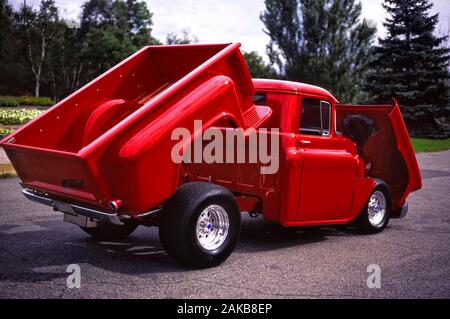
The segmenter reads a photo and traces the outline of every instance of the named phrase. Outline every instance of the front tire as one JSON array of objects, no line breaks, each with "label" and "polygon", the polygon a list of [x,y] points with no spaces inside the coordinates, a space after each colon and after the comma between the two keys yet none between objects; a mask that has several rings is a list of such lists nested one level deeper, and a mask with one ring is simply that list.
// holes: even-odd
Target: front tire
[{"label": "front tire", "polygon": [[223,187],[214,184],[197,182],[183,184],[168,201],[163,209],[159,231],[161,243],[168,254],[178,262],[184,265],[197,268],[203,268],[216,266],[225,261],[235,248],[239,235],[241,218],[240,211],[233,194]]},{"label": "front tire", "polygon": [[375,188],[369,197],[368,201],[358,217],[356,221],[356,224],[361,231],[365,233],[371,234],[378,233],[385,229],[388,224],[391,212],[391,197],[389,189],[386,184],[380,182]]}]

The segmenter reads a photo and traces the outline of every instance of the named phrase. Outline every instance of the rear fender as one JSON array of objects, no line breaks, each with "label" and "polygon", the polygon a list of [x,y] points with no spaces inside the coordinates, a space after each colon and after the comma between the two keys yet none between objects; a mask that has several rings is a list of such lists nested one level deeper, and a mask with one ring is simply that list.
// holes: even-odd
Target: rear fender
[{"label": "rear fender", "polygon": [[[213,76],[168,109],[150,114],[151,119],[146,120],[149,124],[136,134],[125,134],[108,150],[103,155],[101,160],[109,163],[101,166],[104,170],[111,169],[111,172],[103,172],[102,176],[108,177],[107,183],[112,189],[112,193],[120,193],[125,205],[123,210],[128,210],[131,214],[146,210],[150,207],[159,205],[172,195],[181,183],[181,164],[176,162],[172,158],[172,149],[179,141],[177,136],[171,137],[176,128],[188,129],[190,133],[190,139],[185,142],[184,148],[188,147],[195,138],[199,137],[204,130],[223,118],[230,120],[239,128],[245,125],[233,81],[227,76]],[[202,120],[202,126],[194,131],[194,120]],[[123,192],[124,187],[127,191]]]}]

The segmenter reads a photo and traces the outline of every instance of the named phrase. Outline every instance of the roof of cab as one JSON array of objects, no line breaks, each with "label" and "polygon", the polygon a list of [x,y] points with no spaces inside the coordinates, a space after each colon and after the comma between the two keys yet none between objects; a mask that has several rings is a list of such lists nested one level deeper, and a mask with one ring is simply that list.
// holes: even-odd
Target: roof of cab
[{"label": "roof of cab", "polygon": [[315,95],[319,95],[328,97],[336,103],[340,102],[330,93],[330,92],[322,88],[315,86],[307,84],[296,82],[279,80],[265,79],[253,79],[253,83],[256,91],[260,90],[287,91],[310,94]]}]

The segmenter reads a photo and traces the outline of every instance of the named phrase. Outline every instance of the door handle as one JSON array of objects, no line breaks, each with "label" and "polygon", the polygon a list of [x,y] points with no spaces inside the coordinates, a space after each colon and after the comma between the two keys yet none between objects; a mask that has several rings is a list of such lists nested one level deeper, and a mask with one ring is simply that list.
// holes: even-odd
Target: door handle
[{"label": "door handle", "polygon": [[299,144],[303,146],[310,145],[311,143],[311,141],[307,140],[301,140],[300,139]]}]

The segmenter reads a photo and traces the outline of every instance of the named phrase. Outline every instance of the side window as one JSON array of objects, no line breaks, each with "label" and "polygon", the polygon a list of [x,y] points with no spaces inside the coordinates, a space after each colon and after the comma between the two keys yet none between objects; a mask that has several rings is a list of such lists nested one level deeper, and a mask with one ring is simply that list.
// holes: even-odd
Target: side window
[{"label": "side window", "polygon": [[316,99],[305,98],[302,100],[302,104],[300,120],[300,133],[310,135],[330,135],[331,117],[331,105],[327,102]]}]

